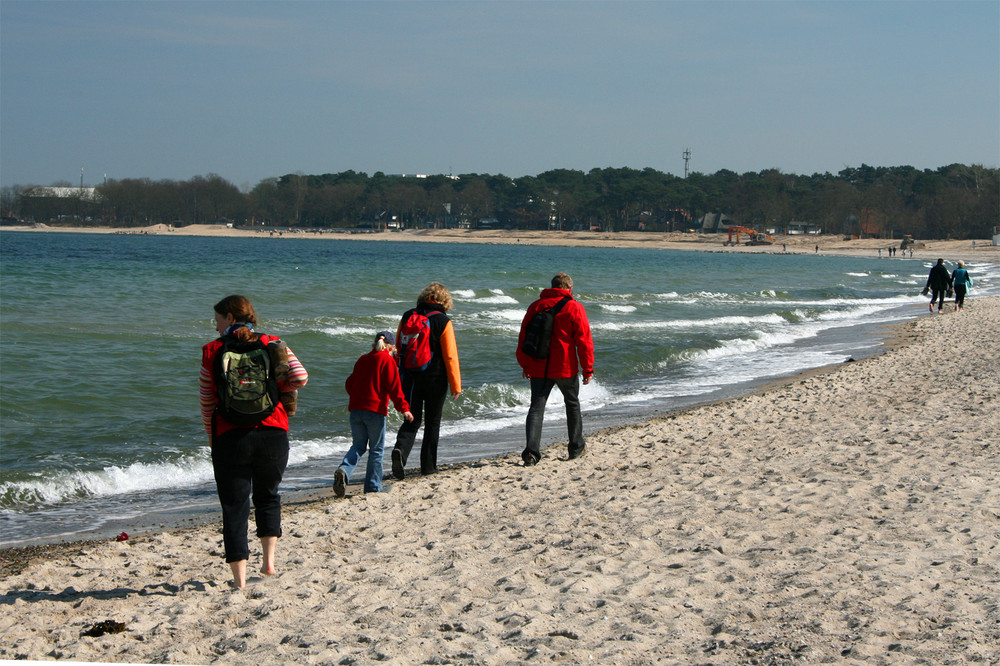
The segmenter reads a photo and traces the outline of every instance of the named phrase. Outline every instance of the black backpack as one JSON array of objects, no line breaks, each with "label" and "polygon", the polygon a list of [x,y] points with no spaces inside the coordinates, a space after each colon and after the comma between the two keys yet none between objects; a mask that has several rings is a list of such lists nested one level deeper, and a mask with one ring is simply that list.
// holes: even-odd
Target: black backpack
[{"label": "black backpack", "polygon": [[566,295],[558,303],[547,309],[536,311],[525,328],[525,336],[520,349],[527,355],[534,358],[544,359],[549,357],[550,345],[555,316],[572,297]]},{"label": "black backpack", "polygon": [[222,338],[223,344],[217,354],[215,376],[218,395],[217,413],[228,422],[240,426],[256,426],[273,413],[279,400],[279,392],[269,351],[261,340],[241,341],[231,335]]}]

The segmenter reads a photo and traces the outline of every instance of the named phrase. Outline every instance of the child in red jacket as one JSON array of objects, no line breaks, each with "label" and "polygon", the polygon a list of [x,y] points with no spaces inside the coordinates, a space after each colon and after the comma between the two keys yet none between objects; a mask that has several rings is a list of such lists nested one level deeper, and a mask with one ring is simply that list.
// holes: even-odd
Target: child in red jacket
[{"label": "child in red jacket", "polygon": [[369,451],[365,476],[364,493],[382,491],[383,466],[382,461],[389,400],[407,421],[413,421],[413,416],[402,392],[397,364],[394,334],[388,331],[382,331],[377,334],[371,351],[359,358],[345,384],[349,397],[350,420],[353,444],[334,475],[334,492],[337,497],[344,497],[348,480],[365,451]]}]

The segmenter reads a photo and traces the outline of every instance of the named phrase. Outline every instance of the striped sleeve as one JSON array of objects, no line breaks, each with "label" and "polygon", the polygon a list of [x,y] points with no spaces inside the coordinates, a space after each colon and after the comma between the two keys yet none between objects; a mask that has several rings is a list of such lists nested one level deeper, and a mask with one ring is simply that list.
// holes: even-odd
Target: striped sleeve
[{"label": "striped sleeve", "polygon": [[306,385],[308,378],[308,374],[306,370],[290,348],[288,350],[288,357],[289,369],[287,379],[282,389],[291,390],[296,390]]},{"label": "striped sleeve", "polygon": [[212,431],[212,418],[217,402],[212,369],[212,360],[211,355],[207,349],[204,349],[199,381],[200,408],[204,427],[207,434],[211,437]]}]

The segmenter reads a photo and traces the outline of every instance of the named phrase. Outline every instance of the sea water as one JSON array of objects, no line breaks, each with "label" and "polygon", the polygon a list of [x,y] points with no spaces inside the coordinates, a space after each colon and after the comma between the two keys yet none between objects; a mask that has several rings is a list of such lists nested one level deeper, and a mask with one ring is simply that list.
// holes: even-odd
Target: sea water
[{"label": "sea water", "polygon": [[[821,255],[682,252],[667,250],[393,242],[323,238],[205,238],[184,236],[2,232],[0,246],[0,547],[109,535],[218,512],[209,451],[199,414],[198,385],[201,346],[215,337],[212,304],[235,292],[251,298],[259,315],[258,330],[283,337],[311,375],[290,425],[291,457],[282,487],[287,499],[326,489],[351,440],[344,382],[358,357],[369,350],[376,330],[393,330],[425,284],[439,280],[451,289],[464,392],[445,405],[439,460],[443,465],[522,450],[529,391],[513,355],[523,312],[559,270],[570,274],[591,322],[596,356],[594,381],[580,391],[587,431],[741,393],[775,378],[871,354],[880,346],[879,325],[926,313],[926,299],[919,295],[933,258],[838,257]],[[543,444],[565,441],[565,414],[557,390],[547,410]],[[969,298],[1000,291],[1000,268],[969,261],[976,288]],[[386,451],[390,451],[401,417],[390,409]]]}]

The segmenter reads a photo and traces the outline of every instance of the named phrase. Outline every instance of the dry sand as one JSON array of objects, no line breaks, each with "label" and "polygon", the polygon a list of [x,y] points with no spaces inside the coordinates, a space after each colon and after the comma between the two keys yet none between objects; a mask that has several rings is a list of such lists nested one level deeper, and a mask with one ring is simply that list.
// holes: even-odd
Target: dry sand
[{"label": "dry sand", "polygon": [[[525,231],[449,229],[415,230],[370,233],[355,230],[293,231],[251,230],[230,228],[220,225],[190,225],[178,228],[158,223],[149,227],[134,229],[116,229],[104,227],[51,227],[43,225],[2,228],[8,230],[62,232],[197,236],[358,240],[408,242],[426,242],[651,248],[719,252],[754,252],[808,254],[829,254],[859,256],[878,256],[878,248],[883,250],[883,258],[890,258],[887,251],[890,246],[898,248],[901,241],[885,239],[861,239],[845,240],[844,235],[776,235],[772,245],[728,245],[728,234],[715,234],[640,232]],[[990,239],[977,239],[973,250],[973,240],[947,240],[919,241],[913,256],[920,259],[943,257],[950,260],[1000,261],[1000,246],[992,246]],[[896,258],[905,258],[901,251]]]},{"label": "dry sand", "polygon": [[[244,590],[231,590],[217,524],[135,536],[128,541],[79,544],[24,552],[4,551],[0,659],[186,663],[465,664],[554,663],[588,664],[995,663],[1000,655],[1000,416],[997,412],[1000,299],[973,296],[962,313],[925,316],[897,326],[897,346],[877,356],[787,380],[765,391],[589,436],[587,456],[568,462],[562,445],[550,448],[537,468],[523,468],[512,455],[395,483],[390,492],[365,497],[353,484],[346,499],[322,499],[287,508],[275,577],[252,576]],[[106,619],[125,624],[124,632],[84,638],[83,631]],[[261,563],[255,543],[250,569]]]}]

